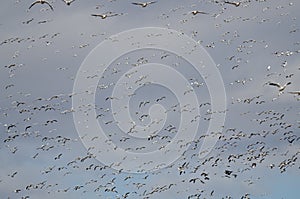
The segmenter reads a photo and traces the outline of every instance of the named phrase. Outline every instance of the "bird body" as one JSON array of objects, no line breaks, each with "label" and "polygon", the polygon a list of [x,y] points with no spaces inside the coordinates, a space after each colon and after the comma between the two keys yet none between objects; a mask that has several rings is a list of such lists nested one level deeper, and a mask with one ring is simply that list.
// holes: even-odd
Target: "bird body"
[{"label": "bird body", "polygon": [[71,5],[71,3],[72,3],[76,0],[62,0],[67,4],[65,5],[69,5],[67,6]]}]

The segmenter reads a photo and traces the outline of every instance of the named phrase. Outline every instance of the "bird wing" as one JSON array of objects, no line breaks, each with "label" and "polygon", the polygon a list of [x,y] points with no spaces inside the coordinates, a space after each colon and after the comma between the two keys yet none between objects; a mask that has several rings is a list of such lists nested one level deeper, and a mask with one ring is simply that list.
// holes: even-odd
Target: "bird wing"
[{"label": "bird wing", "polygon": [[191,11],[191,13],[195,15],[198,14],[208,14],[208,13],[201,11],[195,10],[197,11]]},{"label": "bird wing", "polygon": [[40,2],[38,1],[33,2],[31,5],[30,5],[28,9],[30,9],[36,4]]},{"label": "bird wing", "polygon": [[291,91],[287,93],[294,94],[300,95],[300,91]]},{"label": "bird wing", "polygon": [[139,6],[144,5],[142,3],[138,2],[134,2],[131,4],[136,5],[141,5]]},{"label": "bird wing", "polygon": [[91,16],[98,17],[104,16],[100,14],[91,14]]},{"label": "bird wing", "polygon": [[291,84],[291,82],[288,82],[284,85],[286,86]]},{"label": "bird wing", "polygon": [[107,15],[107,17],[119,16],[117,15],[120,15],[116,13],[114,14]]},{"label": "bird wing", "polygon": [[208,13],[201,11],[196,11],[200,14],[208,14]]},{"label": "bird wing", "polygon": [[151,1],[146,3],[149,4],[147,5],[152,4],[158,2],[156,1]]},{"label": "bird wing", "polygon": [[278,87],[279,89],[281,86],[281,85],[277,83],[271,82],[270,81],[269,85]]},{"label": "bird wing", "polygon": [[50,7],[53,12],[54,10],[50,3],[46,1],[44,2]]}]

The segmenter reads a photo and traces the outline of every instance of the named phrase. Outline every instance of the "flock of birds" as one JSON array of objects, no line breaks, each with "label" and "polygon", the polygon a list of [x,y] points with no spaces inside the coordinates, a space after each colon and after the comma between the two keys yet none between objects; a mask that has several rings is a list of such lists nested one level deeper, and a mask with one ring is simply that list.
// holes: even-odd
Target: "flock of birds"
[{"label": "flock of birds", "polygon": [[[39,4],[43,4],[41,5],[45,4],[49,6],[52,11],[54,11],[54,8],[53,7],[48,1],[44,0],[38,0],[34,2],[29,6],[28,10],[29,9],[31,9],[34,5]],[[63,0],[64,3],[69,6],[70,5],[76,0]]]},{"label": "flock of birds", "polygon": [[[48,1],[44,0],[38,0],[34,2],[29,6],[28,10],[29,9],[31,9],[34,5],[39,4],[45,4],[49,6],[52,11],[54,11],[54,8],[53,7]],[[146,7],[151,4],[156,3],[156,1],[152,1],[148,2],[134,2],[131,4],[136,5],[143,7]],[[72,4],[75,0],[63,0],[68,6]],[[232,2],[228,2],[226,3],[230,3]]]},{"label": "flock of birds", "polygon": [[[51,8],[49,9],[54,10],[51,4],[46,0],[38,0],[34,2],[29,6],[29,9],[31,9],[34,5],[39,4],[46,4]],[[140,6],[144,8],[148,6],[157,2],[158,1],[150,1],[148,2],[134,2],[131,4],[135,5]],[[233,5],[237,7],[240,6],[241,2],[228,1],[224,1],[225,4],[228,4]],[[61,0],[63,1],[67,4],[65,5],[70,5],[76,0]]]},{"label": "flock of birds", "polygon": [[[34,6],[38,4],[46,4],[53,12],[54,10],[54,9],[52,5],[46,0],[37,0],[30,5],[28,9],[29,10]],[[101,14],[91,14],[91,16],[97,17],[101,17],[101,19],[105,19],[108,17],[110,17],[122,15],[122,14],[113,13],[111,12],[107,12],[109,13]],[[157,3],[157,1],[151,1],[147,2],[134,2],[131,4],[145,8],[152,4]],[[189,12],[194,15],[201,14],[209,14],[209,13],[197,10],[193,10],[193,11]],[[240,2],[236,2],[224,1],[225,4],[233,5],[237,7],[240,6]],[[70,5],[76,0],[61,0],[64,1],[66,5]]]},{"label": "flock of birds", "polygon": [[[300,100],[297,79],[300,68],[298,63],[296,71],[286,62],[298,55],[299,50],[276,52],[271,54],[284,63],[279,67],[284,72],[274,72],[276,66],[260,66],[263,74],[259,77],[250,77],[245,74],[234,76],[247,67],[248,62],[244,58],[253,54],[250,50],[261,45],[268,49],[266,41],[243,38],[243,34],[230,28],[221,35],[220,43],[235,47],[229,49],[234,55],[225,58],[224,65],[217,65],[223,73],[230,72],[230,78],[239,78],[231,82],[224,76],[228,98],[227,117],[223,132],[214,132],[219,139],[212,152],[202,160],[197,157],[203,141],[207,135],[198,135],[181,157],[163,169],[137,174],[114,170],[112,165],[104,165],[96,160],[91,147],[86,150],[81,144],[80,139],[100,140],[100,135],[96,137],[79,137],[72,125],[72,113],[79,111],[86,112],[91,109],[96,109],[97,114],[96,119],[102,122],[104,129],[109,129],[119,121],[113,121],[111,109],[103,105],[119,99],[105,93],[113,89],[115,77],[121,74],[124,66],[133,68],[153,61],[160,62],[179,68],[184,62],[180,62],[180,58],[167,52],[146,53],[137,55],[125,55],[117,60],[112,67],[108,69],[99,84],[98,89],[104,93],[100,100],[102,104],[86,104],[80,107],[72,107],[71,98],[79,93],[61,93],[52,95],[21,92],[10,92],[19,86],[17,82],[5,83],[2,93],[9,93],[9,97],[3,96],[4,101],[0,100],[0,118],[1,132],[0,141],[1,159],[7,159],[7,163],[1,161],[0,184],[0,198],[67,198],[71,196],[75,198],[141,198],[145,199],[158,198],[236,198],[247,199],[251,197],[262,183],[268,183],[269,173],[289,174],[291,170],[299,174],[300,138],[299,130],[300,126],[298,104]],[[141,152],[160,146],[159,150],[163,149],[165,144],[170,143],[178,131],[178,125],[169,119],[161,133],[151,136],[140,142],[127,135],[118,136],[113,132],[108,136],[127,151]],[[151,105],[160,103],[166,106],[166,113],[177,115],[191,110],[190,104],[182,105],[172,101],[165,92],[157,95],[150,92],[136,99],[135,108],[132,114],[141,125],[148,122],[150,117],[148,110]],[[28,52],[39,42],[47,41],[46,46],[54,45],[63,33],[49,34],[36,37],[10,38],[0,42],[1,50],[10,45],[22,45],[29,43]],[[246,5],[257,3],[266,4],[262,11],[265,12],[272,7],[270,2],[266,0],[251,1],[247,0],[233,1],[212,0],[207,2],[223,6],[213,15],[214,19],[221,18],[219,13],[225,13],[230,9],[239,9]],[[15,60],[22,59],[22,52],[17,51],[12,57],[13,63],[5,63],[1,70],[8,71],[9,81],[16,80],[18,70],[26,70],[26,64],[20,64]],[[201,122],[205,127],[214,115],[210,102],[202,101],[199,105],[202,114],[195,117],[191,122]],[[188,79],[192,88],[183,91],[186,95],[193,91],[199,92],[201,97],[205,84],[204,79],[193,76]],[[28,11],[41,4],[54,12],[53,1],[38,0],[29,4]],[[184,15],[193,16],[209,15],[214,12],[188,8]],[[154,4],[159,5],[160,1],[149,1],[147,2],[130,2],[132,6],[151,9]],[[109,12],[91,14],[92,17],[104,19],[125,14]],[[221,46],[216,42],[200,41],[211,52]],[[233,18],[229,16],[221,22],[227,24],[235,20],[249,21],[257,18]],[[81,50],[93,45],[87,43],[72,46],[72,50]],[[65,74],[69,72],[69,67],[57,66],[56,73]],[[251,87],[248,95],[247,87],[257,82],[261,83],[257,91]],[[141,84],[147,80],[147,74],[136,80],[135,84]],[[78,0],[62,0],[68,7]],[[298,27],[293,27],[289,34],[298,33]],[[195,29],[190,35],[198,39],[198,33]],[[135,134],[134,125],[127,134]],[[135,74],[125,73],[129,80]],[[263,191],[255,195],[269,195]],[[172,14],[163,16],[167,19],[172,18]],[[216,29],[221,29],[223,25],[216,24]],[[238,89],[237,95],[229,89]],[[181,7],[169,11],[175,13]],[[8,165],[20,161],[20,165]],[[300,43],[294,42],[294,46],[299,47]],[[86,77],[90,79],[98,76],[96,75]],[[181,19],[180,24],[187,23]],[[92,91],[85,91],[88,95]],[[96,33],[90,37],[95,38]],[[286,17],[284,12],[281,17]]]}]

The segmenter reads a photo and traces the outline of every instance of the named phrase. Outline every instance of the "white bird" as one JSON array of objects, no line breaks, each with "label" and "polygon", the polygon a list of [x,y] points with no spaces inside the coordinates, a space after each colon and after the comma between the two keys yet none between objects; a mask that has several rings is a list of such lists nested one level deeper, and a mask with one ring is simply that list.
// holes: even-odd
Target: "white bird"
[{"label": "white bird", "polygon": [[120,14],[115,14],[109,13],[107,14],[91,14],[91,16],[97,17],[101,17],[101,19],[106,19],[108,17],[118,16]]},{"label": "white bird", "polygon": [[42,4],[46,4],[50,7],[52,11],[54,11],[53,7],[51,5],[48,1],[44,0],[38,0],[34,2],[29,6],[28,11],[30,9],[35,5],[39,3]]},{"label": "white bird", "polygon": [[275,86],[278,87],[280,93],[281,92],[287,87],[287,86],[291,84],[291,82],[287,82],[285,85],[281,86],[279,83],[269,82],[270,87],[271,86]]},{"label": "white bird", "polygon": [[194,15],[201,14],[208,14],[208,13],[201,11],[196,10],[189,12]]},{"label": "white bird", "polygon": [[131,3],[134,5],[138,5],[142,7],[146,7],[151,4],[156,3],[156,1],[152,1],[148,2],[135,2]]},{"label": "white bird", "polygon": [[67,6],[71,5],[71,3],[72,3],[76,0],[62,0],[67,4],[65,5],[69,5]]},{"label": "white bird", "polygon": [[224,3],[233,5],[237,7],[240,6],[240,2],[236,2],[224,1]]}]

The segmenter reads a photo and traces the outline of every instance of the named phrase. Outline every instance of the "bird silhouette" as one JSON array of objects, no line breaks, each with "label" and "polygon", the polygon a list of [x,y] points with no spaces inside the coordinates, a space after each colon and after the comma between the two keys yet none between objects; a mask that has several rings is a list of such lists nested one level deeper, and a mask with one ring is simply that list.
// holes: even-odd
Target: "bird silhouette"
[{"label": "bird silhouette", "polygon": [[28,10],[32,8],[34,5],[39,4],[47,4],[50,8],[53,12],[54,11],[53,7],[51,5],[48,1],[44,0],[38,0],[34,2],[29,6]]},{"label": "bird silhouette", "polygon": [[196,10],[189,12],[194,15],[201,14],[208,14],[208,13],[201,11]]},{"label": "bird silhouette", "polygon": [[269,82],[269,85],[272,86],[276,86],[279,90],[279,92],[282,92],[287,86],[291,84],[291,82],[287,82],[286,84],[282,85],[281,85],[278,83],[273,82]]},{"label": "bird silhouette", "polygon": [[296,95],[300,95],[300,91],[292,91],[288,92],[288,93]]},{"label": "bird silhouette", "polygon": [[148,2],[135,2],[131,3],[134,5],[138,5],[142,7],[146,7],[151,4],[156,3],[156,1],[152,1]]},{"label": "bird silhouette", "polygon": [[69,5],[67,6],[71,5],[71,3],[72,3],[76,0],[62,0],[67,4],[65,5]]},{"label": "bird silhouette", "polygon": [[102,19],[106,19],[108,17],[112,17],[120,15],[118,14],[106,13],[108,14],[91,14],[91,16],[98,17],[100,17]]},{"label": "bird silhouette", "polygon": [[240,6],[240,2],[236,2],[224,1],[224,3],[236,6],[236,7]]}]

